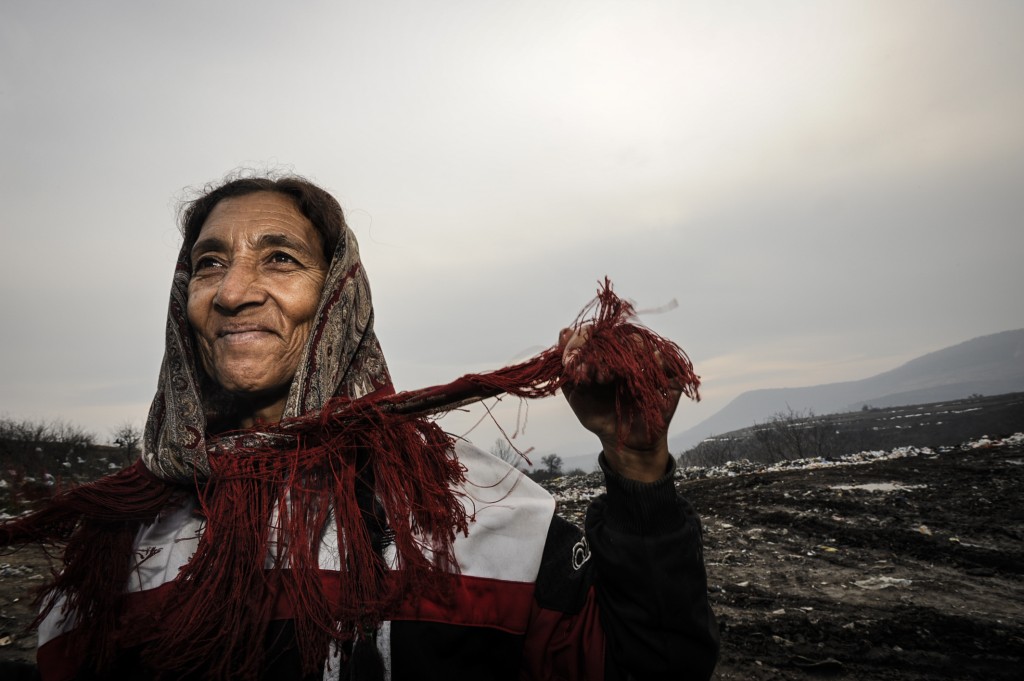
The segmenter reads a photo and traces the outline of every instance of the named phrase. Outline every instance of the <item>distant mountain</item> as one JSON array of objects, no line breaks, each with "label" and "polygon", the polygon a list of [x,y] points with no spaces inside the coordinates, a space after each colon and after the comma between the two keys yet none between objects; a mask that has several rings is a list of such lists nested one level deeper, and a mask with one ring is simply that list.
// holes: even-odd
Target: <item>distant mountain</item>
[{"label": "distant mountain", "polygon": [[670,438],[670,450],[678,455],[707,437],[749,426],[791,409],[798,412],[812,410],[818,414],[854,411],[864,406],[887,407],[935,402],[963,398],[973,394],[994,395],[1024,391],[1024,328],[980,337],[921,356],[889,371],[861,380],[798,388],[762,389],[743,393],[718,412],[685,432]]}]

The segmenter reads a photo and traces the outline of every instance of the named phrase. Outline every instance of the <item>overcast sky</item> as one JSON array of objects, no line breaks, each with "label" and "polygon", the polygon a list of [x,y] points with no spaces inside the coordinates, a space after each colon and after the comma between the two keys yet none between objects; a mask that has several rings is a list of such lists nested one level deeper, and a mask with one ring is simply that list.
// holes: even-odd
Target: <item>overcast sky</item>
[{"label": "overcast sky", "polygon": [[[293,170],[323,184],[339,198],[358,237],[374,293],[378,331],[399,389],[418,388],[520,359],[551,344],[607,276],[640,308],[679,307],[642,320],[687,349],[704,381],[702,403],[681,406],[672,433],[694,426],[748,388],[801,386],[864,378],[920,355],[976,336],[1024,326],[1024,228],[1024,2],[897,2],[510,2],[64,2],[9,0],[0,4],[0,208],[4,265],[0,271],[0,416],[67,419],[105,439],[123,421],[142,423],[155,389],[170,278],[179,243],[174,214],[186,192],[241,166]],[[597,449],[559,397],[529,405],[529,420],[515,444],[570,455]],[[479,418],[479,412],[442,421],[458,434]],[[516,428],[516,404],[505,404],[498,419],[511,434]],[[469,436],[486,450],[497,431],[484,424]]]}]

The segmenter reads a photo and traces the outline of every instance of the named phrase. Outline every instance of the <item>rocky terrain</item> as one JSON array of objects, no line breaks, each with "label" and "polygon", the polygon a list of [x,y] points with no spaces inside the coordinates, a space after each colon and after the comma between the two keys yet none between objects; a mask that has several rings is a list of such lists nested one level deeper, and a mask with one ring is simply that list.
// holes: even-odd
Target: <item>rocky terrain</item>
[{"label": "rocky terrain", "polygon": [[[721,625],[722,649],[716,679],[811,679],[819,677],[913,681],[929,679],[1019,679],[1024,656],[1024,434],[997,439],[981,438],[953,447],[897,449],[862,453],[836,460],[809,459],[766,466],[735,461],[722,467],[680,469],[677,484],[703,517],[710,596]],[[48,575],[49,563],[40,550],[28,549],[0,557],[0,660],[32,659],[35,638],[23,629],[33,615],[29,592]],[[579,522],[591,497],[601,491],[599,475],[562,477],[547,483],[559,500],[559,513]]]},{"label": "rocky terrain", "polygon": [[[808,459],[764,466],[735,462],[713,469],[693,468],[679,471],[678,487],[703,517],[710,598],[720,623],[722,648],[715,679],[807,679],[821,677],[912,681],[930,679],[1020,679],[1024,652],[1024,434],[1000,439],[982,438],[953,448],[900,448],[883,452],[866,452],[835,460]],[[567,518],[581,520],[590,497],[600,491],[597,475],[554,481],[552,487]]]}]

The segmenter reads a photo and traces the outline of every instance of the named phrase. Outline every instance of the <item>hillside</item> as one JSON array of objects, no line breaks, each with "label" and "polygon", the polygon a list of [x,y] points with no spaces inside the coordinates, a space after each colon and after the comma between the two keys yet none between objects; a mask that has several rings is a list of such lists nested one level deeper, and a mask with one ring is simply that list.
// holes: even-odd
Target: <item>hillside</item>
[{"label": "hillside", "polygon": [[670,439],[670,449],[674,452],[685,451],[707,437],[749,426],[791,409],[797,412],[833,413],[857,410],[864,406],[887,407],[953,400],[975,395],[995,395],[1024,391],[1024,328],[980,337],[921,356],[889,371],[861,380],[806,387],[754,390],[740,395],[718,412],[697,425]]},{"label": "hillside", "polygon": [[1006,434],[1024,430],[1024,392],[1003,395],[970,397],[966,399],[885,408],[865,407],[857,411],[834,414],[798,415],[772,418],[759,424],[708,438],[679,456],[682,465],[718,465],[728,461],[743,459],[766,462],[809,456],[833,458],[858,451],[887,449],[897,446],[935,447],[968,440],[980,434]]}]

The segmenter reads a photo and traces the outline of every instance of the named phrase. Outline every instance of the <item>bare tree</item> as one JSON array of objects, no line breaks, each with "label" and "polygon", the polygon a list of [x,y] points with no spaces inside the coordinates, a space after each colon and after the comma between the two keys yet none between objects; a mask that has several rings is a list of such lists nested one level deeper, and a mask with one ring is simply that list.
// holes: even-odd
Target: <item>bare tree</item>
[{"label": "bare tree", "polygon": [[0,420],[0,458],[5,466],[31,476],[62,470],[94,444],[94,436],[80,427],[58,419],[50,421],[17,420],[3,416]]},{"label": "bare tree", "polygon": [[562,471],[563,461],[557,454],[550,454],[541,458],[541,462],[545,468],[545,473],[549,476],[553,477],[561,475]]},{"label": "bare tree", "polygon": [[718,437],[711,435],[677,458],[680,466],[718,466],[736,458],[738,448],[735,441],[728,437]]},{"label": "bare tree", "polygon": [[60,443],[69,445],[80,450],[83,450],[95,444],[95,438],[93,434],[78,426],[62,420],[57,419],[49,422],[49,428],[52,435],[53,441]]},{"label": "bare tree", "polygon": [[125,421],[112,432],[114,442],[120,449],[126,466],[133,463],[140,453],[139,446],[142,440],[143,430],[129,421]]},{"label": "bare tree", "polygon": [[517,466],[522,460],[520,454],[515,450],[507,439],[499,437],[491,448],[490,453],[498,458],[503,460],[513,466]]},{"label": "bare tree", "polygon": [[94,444],[94,436],[80,427],[65,421],[57,419],[48,422],[44,421],[34,421],[27,419],[19,421],[5,417],[0,419],[0,439],[13,442],[40,444],[59,444],[74,447],[84,448]]},{"label": "bare tree", "polygon": [[836,453],[838,446],[836,425],[834,419],[827,417],[818,417],[812,410],[802,413],[789,408],[788,412],[779,412],[764,423],[755,424],[754,435],[762,450],[762,460],[768,463],[817,456],[829,457]]}]

